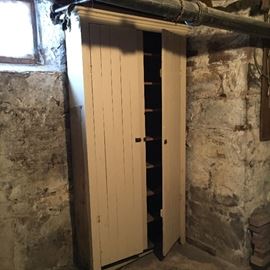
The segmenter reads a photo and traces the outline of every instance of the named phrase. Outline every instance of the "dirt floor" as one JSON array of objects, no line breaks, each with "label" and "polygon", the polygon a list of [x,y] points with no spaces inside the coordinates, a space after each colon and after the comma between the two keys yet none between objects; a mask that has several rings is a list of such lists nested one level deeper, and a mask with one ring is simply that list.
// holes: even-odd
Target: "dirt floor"
[{"label": "dirt floor", "polygon": [[[181,246],[177,244],[169,254],[163,261],[159,261],[154,254],[150,254],[120,269],[124,270],[185,270],[239,270],[239,268],[225,262],[213,256],[190,245]],[[249,268],[242,268],[245,269],[251,269]]]}]

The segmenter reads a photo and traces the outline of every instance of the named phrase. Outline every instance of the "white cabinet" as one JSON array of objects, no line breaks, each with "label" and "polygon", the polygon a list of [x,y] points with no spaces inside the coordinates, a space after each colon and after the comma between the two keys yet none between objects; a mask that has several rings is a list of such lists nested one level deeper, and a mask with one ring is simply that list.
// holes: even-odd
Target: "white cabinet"
[{"label": "white cabinet", "polygon": [[179,239],[183,243],[185,239],[185,108],[186,101],[185,84],[186,74],[185,35],[189,29],[185,27],[166,22],[123,14],[79,7],[77,11],[78,16],[72,16],[71,31],[66,31],[66,38],[70,99],[74,203],[75,247],[79,264],[89,265],[90,269],[98,270],[102,267],[139,254],[151,248],[161,257],[166,255],[174,243]]}]

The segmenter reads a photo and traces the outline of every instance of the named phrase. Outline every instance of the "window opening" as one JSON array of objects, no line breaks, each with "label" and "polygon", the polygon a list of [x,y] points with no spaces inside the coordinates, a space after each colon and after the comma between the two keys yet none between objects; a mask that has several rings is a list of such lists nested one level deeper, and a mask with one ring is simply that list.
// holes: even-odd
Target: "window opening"
[{"label": "window opening", "polygon": [[20,1],[8,0],[0,0],[0,34],[1,38],[0,47],[0,62],[4,63],[27,64],[33,64],[37,62],[37,38],[36,23],[34,1],[30,1],[24,0]]}]

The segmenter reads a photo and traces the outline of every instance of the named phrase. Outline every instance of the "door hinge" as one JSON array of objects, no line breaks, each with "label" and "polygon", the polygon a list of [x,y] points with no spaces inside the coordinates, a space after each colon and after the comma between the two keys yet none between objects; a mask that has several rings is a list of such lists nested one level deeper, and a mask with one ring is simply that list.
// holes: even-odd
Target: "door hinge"
[{"label": "door hinge", "polygon": [[97,222],[100,223],[101,223],[101,217],[99,216],[97,216]]}]

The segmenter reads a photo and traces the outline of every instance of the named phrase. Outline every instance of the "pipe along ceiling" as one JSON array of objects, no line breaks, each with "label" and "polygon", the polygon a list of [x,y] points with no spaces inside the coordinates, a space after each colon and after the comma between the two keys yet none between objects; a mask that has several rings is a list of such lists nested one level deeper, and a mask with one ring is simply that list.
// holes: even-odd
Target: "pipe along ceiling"
[{"label": "pipe along ceiling", "polygon": [[[226,12],[208,6],[204,3],[210,4],[211,2],[205,0],[204,2],[198,1],[193,2],[181,0],[134,0],[83,0],[71,1],[59,0],[61,1],[56,1],[52,8],[51,16],[53,21],[57,23],[61,22],[60,15],[68,10],[71,11],[74,6],[88,3],[92,3],[109,5],[114,7],[127,9],[133,11],[142,13],[146,15],[156,16],[164,20],[171,21],[177,23],[185,23],[193,26],[202,25],[234,31],[269,39],[270,37],[270,23],[261,21],[248,17],[241,16]],[[269,0],[262,0],[262,5],[268,13],[269,8]]]}]

